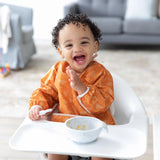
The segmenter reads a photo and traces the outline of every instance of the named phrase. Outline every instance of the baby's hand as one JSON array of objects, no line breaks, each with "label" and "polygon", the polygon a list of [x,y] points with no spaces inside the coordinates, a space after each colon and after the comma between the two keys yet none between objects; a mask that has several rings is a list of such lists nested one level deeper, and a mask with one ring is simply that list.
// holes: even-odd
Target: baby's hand
[{"label": "baby's hand", "polygon": [[[52,111],[52,108],[51,111],[44,114],[40,114],[43,112],[42,107],[37,105],[36,107],[31,108],[31,110],[29,112],[29,118],[34,121],[37,120],[42,120],[47,119],[45,120],[50,119],[48,118]],[[45,109],[44,111],[46,111]]]},{"label": "baby's hand", "polygon": [[29,118],[34,121],[34,120],[38,120],[42,117],[39,115],[39,111],[43,110],[42,109],[42,107],[40,106],[35,106],[37,107],[32,106],[34,107],[30,109],[29,114]]},{"label": "baby's hand", "polygon": [[70,78],[69,80],[70,82],[71,87],[76,91],[77,91],[78,95],[83,94],[87,89],[87,87],[83,84],[78,76],[74,70],[69,66],[67,67],[66,68],[66,72]]}]

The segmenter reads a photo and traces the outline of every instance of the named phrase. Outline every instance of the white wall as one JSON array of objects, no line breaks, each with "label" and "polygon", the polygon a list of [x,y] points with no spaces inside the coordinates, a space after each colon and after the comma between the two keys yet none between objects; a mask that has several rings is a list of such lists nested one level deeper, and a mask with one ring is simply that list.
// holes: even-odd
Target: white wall
[{"label": "white wall", "polygon": [[21,6],[32,7],[34,11],[33,23],[34,29],[34,39],[37,40],[51,40],[51,33],[53,28],[56,24],[59,19],[62,18],[63,14],[63,6],[73,1],[77,1],[75,0],[0,0],[0,2],[2,2],[16,5]]}]

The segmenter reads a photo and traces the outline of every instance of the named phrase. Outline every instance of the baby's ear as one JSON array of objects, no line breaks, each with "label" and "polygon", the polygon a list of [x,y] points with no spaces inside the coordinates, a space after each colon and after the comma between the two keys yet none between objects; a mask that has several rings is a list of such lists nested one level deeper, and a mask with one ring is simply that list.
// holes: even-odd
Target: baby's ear
[{"label": "baby's ear", "polygon": [[96,53],[98,50],[98,42],[96,40],[94,43],[94,52]]},{"label": "baby's ear", "polygon": [[58,49],[57,49],[62,59],[64,59],[64,54],[63,56],[62,50],[59,46]]}]

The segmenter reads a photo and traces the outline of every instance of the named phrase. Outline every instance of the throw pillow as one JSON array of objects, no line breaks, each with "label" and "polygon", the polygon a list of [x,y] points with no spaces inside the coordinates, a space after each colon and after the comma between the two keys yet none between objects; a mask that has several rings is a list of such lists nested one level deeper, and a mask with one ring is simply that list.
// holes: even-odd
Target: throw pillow
[{"label": "throw pillow", "polygon": [[156,15],[156,4],[157,0],[127,0],[127,4],[126,9],[125,18],[128,19],[134,18],[139,19],[150,19],[151,17]]},{"label": "throw pillow", "polygon": [[152,15],[155,17],[157,17],[157,7],[159,3],[159,0],[153,0],[153,3],[151,7],[152,7]]},{"label": "throw pillow", "polygon": [[160,0],[158,0],[158,18],[160,18]]}]

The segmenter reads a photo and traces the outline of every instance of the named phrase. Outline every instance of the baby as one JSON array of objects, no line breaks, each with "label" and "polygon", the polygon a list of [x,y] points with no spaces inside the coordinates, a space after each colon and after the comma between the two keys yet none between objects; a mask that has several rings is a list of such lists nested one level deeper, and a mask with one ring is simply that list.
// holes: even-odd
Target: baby
[{"label": "baby", "polygon": [[[110,111],[110,107],[114,99],[113,84],[113,80],[111,75],[109,71],[102,65],[94,60],[95,59],[101,37],[101,33],[98,27],[85,15],[76,15],[69,14],[65,18],[60,20],[57,25],[54,29],[52,33],[53,39],[52,41],[59,53],[63,60],[55,64],[41,80],[41,87],[35,90],[32,95],[30,99],[30,105],[29,118],[32,120],[36,120],[43,119],[50,114],[51,116],[51,121],[62,122],[69,118],[73,116],[79,115],[84,116],[90,116],[95,117],[105,122],[105,123],[114,125],[115,123],[114,119]],[[67,155],[59,155],[49,154],[48,157],[49,160],[65,160],[69,159]],[[45,110],[51,108],[56,105],[58,109],[58,113],[52,113],[54,114],[49,113],[43,116],[38,113],[42,110]],[[108,158],[104,158],[92,157],[92,160],[108,160]]]}]

